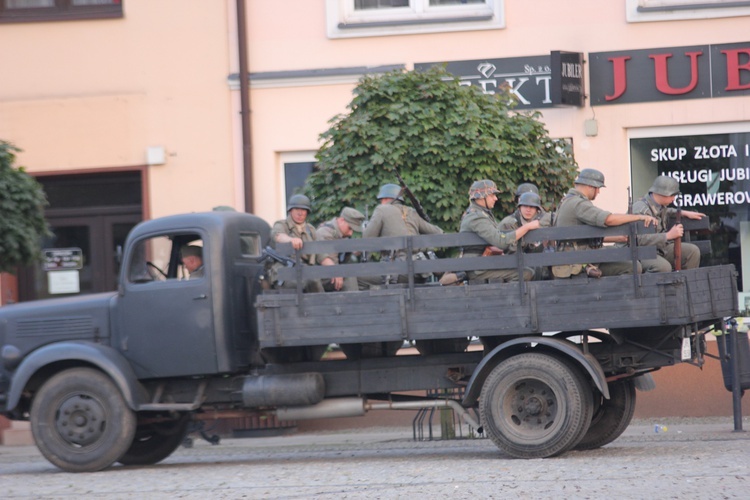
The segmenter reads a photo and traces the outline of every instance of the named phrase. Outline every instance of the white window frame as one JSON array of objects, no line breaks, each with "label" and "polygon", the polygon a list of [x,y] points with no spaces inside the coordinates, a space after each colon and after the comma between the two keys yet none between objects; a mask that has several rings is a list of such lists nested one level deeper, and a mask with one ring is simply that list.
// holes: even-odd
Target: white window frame
[{"label": "white window frame", "polygon": [[280,188],[278,196],[277,209],[279,214],[283,214],[282,218],[286,218],[286,202],[287,204],[286,193],[287,186],[286,184],[285,165],[289,163],[317,163],[316,155],[316,151],[297,151],[295,152],[282,152],[278,153],[277,181]]},{"label": "white window frame", "polygon": [[495,29],[505,28],[504,5],[506,0],[485,0],[484,4],[429,6],[429,0],[409,0],[409,7],[355,11],[354,0],[326,0],[326,11],[328,34],[329,38],[345,38],[460,31]]},{"label": "white window frame", "polygon": [[734,0],[626,0],[626,17],[628,22],[638,22],[671,21],[697,19],[706,19],[728,17],[750,16],[750,1]]}]

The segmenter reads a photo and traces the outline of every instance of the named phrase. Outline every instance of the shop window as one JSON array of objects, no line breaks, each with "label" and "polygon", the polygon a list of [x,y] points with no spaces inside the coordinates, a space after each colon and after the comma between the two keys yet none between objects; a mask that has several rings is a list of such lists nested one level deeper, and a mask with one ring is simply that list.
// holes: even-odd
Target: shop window
[{"label": "shop window", "polygon": [[728,17],[746,16],[750,15],[750,1],[734,0],[626,0],[626,14],[628,22],[638,22],[661,21],[693,19],[702,19]]},{"label": "shop window", "polygon": [[0,22],[6,23],[13,22],[31,22],[119,18],[123,17],[123,0],[0,0]]},{"label": "shop window", "polygon": [[398,34],[423,33],[504,28],[504,0],[327,0],[328,35],[332,38],[393,35]]},{"label": "shop window", "polygon": [[711,230],[708,234],[698,235],[697,239],[710,239],[711,253],[702,255],[701,265],[734,264],[739,273],[738,286],[741,291],[750,292],[750,237],[750,166],[746,160],[750,155],[750,132],[709,133],[696,135],[669,135],[639,138],[631,137],[630,148],[633,196],[636,200],[647,193],[652,182],[657,175],[670,175],[680,182],[680,193],[674,202],[676,207],[706,214],[709,218]]}]

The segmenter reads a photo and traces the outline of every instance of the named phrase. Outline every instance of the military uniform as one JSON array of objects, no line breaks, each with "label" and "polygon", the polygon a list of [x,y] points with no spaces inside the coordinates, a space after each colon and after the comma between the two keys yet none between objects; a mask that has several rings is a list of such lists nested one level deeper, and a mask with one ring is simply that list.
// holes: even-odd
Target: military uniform
[{"label": "military uniform", "polygon": [[[468,232],[477,234],[485,240],[488,245],[494,246],[505,252],[516,248],[516,237],[515,230],[503,231],[490,210],[483,207],[472,201],[462,217],[460,228],[460,232],[464,233]],[[472,280],[487,280],[518,281],[518,271],[514,269],[496,269],[498,270],[470,271],[467,276]],[[481,256],[486,246],[464,247],[463,257],[476,257]],[[528,281],[532,279],[534,271],[527,267],[524,271],[524,280]]]},{"label": "military uniform", "polygon": [[[611,213],[597,207],[581,192],[573,188],[566,195],[561,202],[556,214],[554,224],[558,227],[589,225],[603,228],[607,227],[605,221]],[[613,262],[598,264],[603,276],[612,276],[624,274],[632,274],[632,264],[629,260],[621,262]],[[558,251],[586,250],[600,248],[602,243],[598,240],[577,240],[563,242],[558,247]],[[570,270],[570,275],[578,275],[584,270],[585,266],[571,265]],[[567,277],[560,274],[560,269],[569,266],[553,266],[554,277]],[[639,263],[637,272],[641,272]]]},{"label": "military uniform", "polygon": [[[299,238],[304,242],[311,242],[316,240],[316,232],[314,227],[306,222],[302,225],[298,225],[292,220],[291,215],[285,219],[277,221],[272,228],[270,241],[272,247],[276,247],[276,236],[283,233],[293,238]],[[319,292],[323,291],[321,284],[318,280],[309,280],[305,285],[304,290],[307,292]],[[280,263],[274,263],[271,268],[270,274],[272,283],[277,283],[277,271],[284,265]],[[315,265],[317,256],[313,255],[304,255],[300,258],[302,262],[309,265]],[[296,288],[296,282],[293,280],[288,280],[277,286],[281,288]]]},{"label": "military uniform", "polygon": [[[315,239],[318,241],[330,241],[349,238],[343,234],[339,228],[338,218],[334,218],[320,225],[317,230]],[[361,232],[364,216],[359,211],[348,207],[343,209],[340,216],[349,224],[353,231]],[[335,264],[341,264],[349,260],[351,255],[347,254],[343,257],[336,253],[331,253],[327,254],[317,254],[316,259],[319,264],[323,262],[326,258],[330,258]],[[354,291],[358,290],[358,283],[356,277],[345,277],[342,291]],[[325,291],[336,291],[332,280],[328,280],[322,284]]]},{"label": "military uniform", "polygon": [[[541,227],[550,227],[552,223],[552,218],[551,213],[544,211],[540,209],[536,217],[530,220],[524,219],[519,208],[512,214],[506,217],[500,222],[499,227],[500,231],[514,231],[524,224],[539,219]],[[523,247],[524,253],[541,253],[544,249],[544,245],[540,242],[526,242]],[[549,267],[535,267],[533,280],[540,280],[549,279]],[[517,252],[517,242],[514,241],[509,247],[506,253],[511,254]]]},{"label": "military uniform", "polygon": [[[399,199],[394,199],[392,203],[381,204],[376,207],[370,220],[363,232],[364,238],[407,236],[425,234],[443,234],[442,229],[426,221],[417,213],[415,209],[407,206]],[[359,282],[365,286],[382,284],[382,279],[377,277],[362,277]],[[406,252],[401,250],[393,258],[401,260],[406,258]],[[401,275],[396,279],[403,284],[408,280],[406,276]],[[414,249],[415,253],[421,249]]]},{"label": "military uniform", "polygon": [[[674,248],[674,240],[667,240],[666,236],[668,220],[670,215],[676,214],[677,210],[673,208],[665,207],[656,202],[650,193],[633,204],[633,213],[655,217],[659,221],[656,234],[638,235],[638,246],[657,246],[657,259],[641,261],[644,272],[671,272],[675,263]],[[691,269],[699,267],[700,261],[700,249],[695,245],[688,243],[681,243],[682,263],[682,269]]]}]

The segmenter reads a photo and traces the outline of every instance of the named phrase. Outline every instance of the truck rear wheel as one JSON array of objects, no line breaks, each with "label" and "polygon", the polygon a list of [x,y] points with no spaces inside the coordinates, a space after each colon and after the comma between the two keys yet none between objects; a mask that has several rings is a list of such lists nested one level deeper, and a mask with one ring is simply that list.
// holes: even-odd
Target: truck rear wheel
[{"label": "truck rear wheel", "polygon": [[188,425],[190,421],[189,416],[186,414],[174,419],[160,422],[144,423],[139,423],[136,429],[135,437],[130,447],[117,461],[124,465],[152,465],[164,460],[176,450],[185,438]]},{"label": "truck rear wheel", "polygon": [[33,399],[30,418],[32,431],[37,446],[46,459],[63,470],[71,472],[94,472],[110,466],[126,451],[133,441],[136,427],[135,413],[128,407],[119,390],[109,377],[97,370],[89,368],[73,368],[56,374],[43,384]]},{"label": "truck rear wheel", "polygon": [[536,353],[528,353],[514,356],[501,362],[490,374],[483,385],[479,403],[480,414],[484,428],[494,443],[508,455],[518,458],[545,458],[563,453],[576,445],[586,431],[591,419],[593,402],[590,388],[573,366],[552,356]]},{"label": "truck rear wheel", "polygon": [[595,409],[591,424],[587,432],[575,448],[579,450],[588,450],[598,448],[610,443],[616,439],[625,431],[632,419],[635,411],[636,395],[635,383],[632,379],[614,382],[609,384],[610,399],[606,399],[600,394],[595,395]]}]

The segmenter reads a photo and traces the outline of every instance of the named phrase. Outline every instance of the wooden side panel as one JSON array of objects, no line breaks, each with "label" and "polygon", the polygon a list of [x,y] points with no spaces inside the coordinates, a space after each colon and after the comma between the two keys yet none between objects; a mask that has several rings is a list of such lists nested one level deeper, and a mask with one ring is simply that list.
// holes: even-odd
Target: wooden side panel
[{"label": "wooden side panel", "polygon": [[734,266],[718,266],[673,273],[641,275],[641,287],[635,287],[633,276],[530,282],[524,284],[512,283],[443,287],[437,286],[415,287],[413,297],[407,287],[373,291],[305,294],[299,304],[295,294],[269,294],[258,297],[260,347],[425,339],[453,338],[473,336],[536,334],[544,332],[573,331],[600,328],[626,328],[677,325],[715,321],[723,317],[737,314],[737,293]]}]

